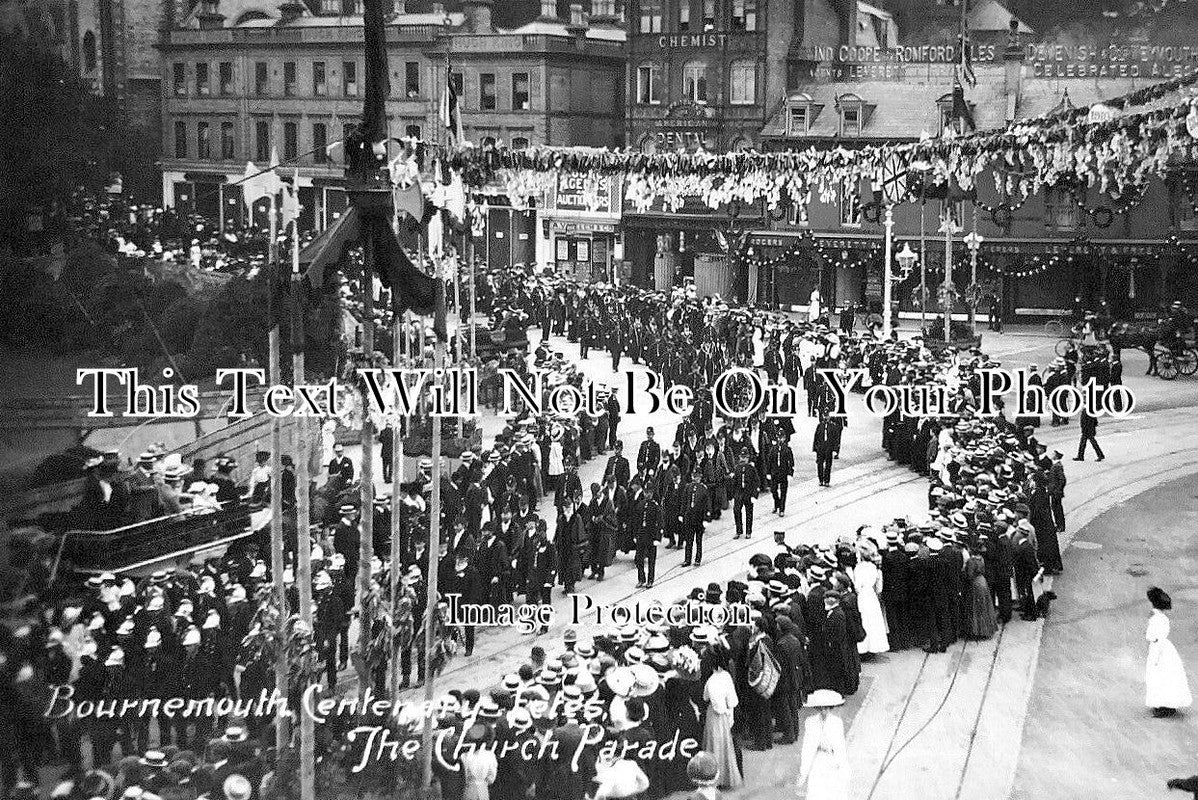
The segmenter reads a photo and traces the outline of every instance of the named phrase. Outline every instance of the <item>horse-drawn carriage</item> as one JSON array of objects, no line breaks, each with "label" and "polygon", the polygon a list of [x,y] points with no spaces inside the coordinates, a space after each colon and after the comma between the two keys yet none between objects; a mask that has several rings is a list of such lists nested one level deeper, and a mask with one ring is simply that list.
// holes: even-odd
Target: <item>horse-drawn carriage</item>
[{"label": "horse-drawn carriage", "polygon": [[1189,376],[1198,373],[1198,353],[1193,344],[1194,327],[1192,323],[1185,331],[1159,322],[1114,322],[1107,331],[1107,340],[1116,354],[1127,347],[1142,350],[1149,356],[1149,374],[1155,374],[1165,380],[1173,380],[1180,376]]}]

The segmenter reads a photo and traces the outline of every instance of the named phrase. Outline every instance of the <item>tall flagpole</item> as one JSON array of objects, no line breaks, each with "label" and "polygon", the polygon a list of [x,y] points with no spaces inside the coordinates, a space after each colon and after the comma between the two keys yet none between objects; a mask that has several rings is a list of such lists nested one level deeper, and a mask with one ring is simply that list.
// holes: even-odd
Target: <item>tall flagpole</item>
[{"label": "tall flagpole", "polygon": [[[457,323],[455,327],[455,366],[461,367],[463,360],[463,329],[462,325],[463,311],[461,300],[461,270],[462,258],[458,258],[458,268],[454,270],[454,280],[453,285],[455,314]],[[464,436],[464,418],[458,414],[457,423],[457,434],[459,439]],[[469,240],[470,234],[469,229],[463,237],[462,251],[465,252],[465,243]],[[471,329],[471,353],[473,356],[473,341],[472,314],[470,321]],[[466,227],[469,227],[468,218]]]},{"label": "tall flagpole", "polygon": [[[294,441],[292,450],[296,473],[296,506],[295,510],[297,553],[296,581],[298,588],[299,616],[309,630],[313,630],[312,586],[310,534],[310,482],[308,432],[310,421],[307,417],[296,416],[293,421],[292,429]],[[300,239],[298,216],[293,222],[293,239],[290,299],[293,385],[303,384],[306,375],[305,358],[305,334],[303,308],[303,289],[299,258]],[[300,800],[315,800],[315,777],[314,773],[315,749],[314,721],[311,714],[300,713]]]},{"label": "tall flagpole", "polygon": [[[427,595],[424,625],[425,693],[426,708],[431,708],[435,697],[435,678],[432,665],[435,642],[435,623],[437,611],[439,559],[440,555],[441,479],[442,470],[441,463],[441,417],[430,413],[431,435],[432,487],[429,513]],[[433,720],[426,714],[424,719],[422,735],[422,786],[427,795],[431,792],[433,776]],[[436,287],[438,297],[434,330],[445,330],[444,283],[438,279]],[[445,354],[445,343],[441,337],[434,336],[434,371],[444,370]]]}]

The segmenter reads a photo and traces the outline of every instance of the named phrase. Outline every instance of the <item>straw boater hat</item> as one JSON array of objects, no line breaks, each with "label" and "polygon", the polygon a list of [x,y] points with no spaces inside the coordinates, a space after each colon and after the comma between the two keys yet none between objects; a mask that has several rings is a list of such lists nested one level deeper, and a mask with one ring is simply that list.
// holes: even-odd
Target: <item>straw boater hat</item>
[{"label": "straw boater hat", "polygon": [[843,705],[845,701],[844,697],[840,693],[827,689],[822,689],[812,692],[808,697],[804,707],[813,708],[829,708]]}]

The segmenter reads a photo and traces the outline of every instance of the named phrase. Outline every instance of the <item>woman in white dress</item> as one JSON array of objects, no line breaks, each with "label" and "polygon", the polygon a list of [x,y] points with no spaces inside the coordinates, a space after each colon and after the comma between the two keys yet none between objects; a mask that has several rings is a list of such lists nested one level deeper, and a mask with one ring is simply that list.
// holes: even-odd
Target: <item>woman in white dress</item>
[{"label": "woman in white dress", "polygon": [[876,547],[864,540],[859,548],[859,557],[852,574],[854,586],[858,597],[858,606],[866,636],[857,646],[859,654],[872,654],[888,652],[889,648],[887,625],[880,603],[879,596],[883,586],[883,576],[876,563],[880,560]]},{"label": "woman in white dress", "polygon": [[1146,694],[1145,705],[1153,711],[1154,716],[1163,717],[1174,715],[1178,710],[1188,708],[1192,703],[1192,697],[1183,663],[1175,647],[1169,639],[1170,621],[1164,612],[1171,609],[1171,599],[1167,593],[1157,587],[1151,587],[1146,594],[1153,608],[1147,627],[1146,638],[1149,644],[1145,672]]},{"label": "woman in white dress", "polygon": [[800,786],[806,784],[806,800],[847,800],[849,793],[849,779],[850,773],[842,720],[832,712],[832,708],[844,704],[844,699],[838,692],[822,689],[811,693],[805,705],[810,708],[818,708],[820,712],[807,718],[804,725],[799,781]]},{"label": "woman in white dress", "polygon": [[705,716],[703,749],[715,758],[719,771],[718,786],[722,789],[736,789],[744,785],[738,763],[735,741],[732,732],[733,716],[738,703],[734,682],[728,670],[728,652],[723,646],[717,645],[710,648],[704,656],[710,660],[712,672],[704,687],[704,698],[708,704]]},{"label": "woman in white dress", "polygon": [[467,733],[466,739],[467,747],[463,748],[461,763],[463,771],[464,787],[462,796],[463,800],[490,800],[489,787],[495,782],[497,775],[497,761],[489,730],[485,725],[475,724]]}]

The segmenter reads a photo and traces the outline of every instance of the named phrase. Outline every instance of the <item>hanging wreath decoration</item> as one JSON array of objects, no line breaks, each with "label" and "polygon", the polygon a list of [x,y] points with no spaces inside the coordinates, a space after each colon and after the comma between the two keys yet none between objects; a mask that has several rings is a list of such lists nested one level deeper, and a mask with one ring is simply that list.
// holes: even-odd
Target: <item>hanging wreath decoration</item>
[{"label": "hanging wreath decoration", "polygon": [[1097,228],[1104,229],[1110,227],[1114,220],[1114,212],[1110,209],[1104,206],[1094,208],[1090,212],[1090,216],[1093,223]]},{"label": "hanging wreath decoration", "polygon": [[995,225],[1001,228],[1008,228],[1011,224],[1013,220],[1013,213],[1010,207],[1001,205],[994,208],[990,214],[992,220]]},{"label": "hanging wreath decoration", "polygon": [[883,208],[881,203],[874,201],[865,204],[862,209],[862,217],[867,223],[874,224],[880,222]]}]

